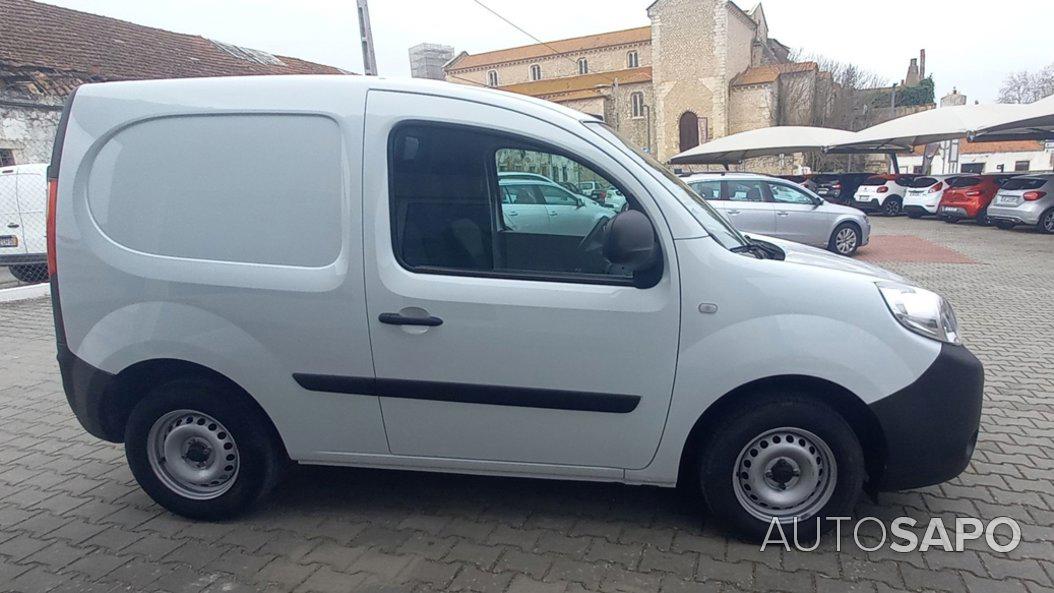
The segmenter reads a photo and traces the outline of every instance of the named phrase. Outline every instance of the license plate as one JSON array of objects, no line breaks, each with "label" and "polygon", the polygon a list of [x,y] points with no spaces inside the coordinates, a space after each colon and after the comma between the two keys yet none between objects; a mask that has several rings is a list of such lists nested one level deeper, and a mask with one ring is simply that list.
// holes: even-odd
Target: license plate
[{"label": "license plate", "polygon": [[1011,205],[1016,204],[1017,198],[1014,196],[1000,196],[997,201],[998,204],[1005,205]]},{"label": "license plate", "polygon": [[16,236],[12,236],[0,236],[0,248],[9,248],[18,246],[18,239]]}]

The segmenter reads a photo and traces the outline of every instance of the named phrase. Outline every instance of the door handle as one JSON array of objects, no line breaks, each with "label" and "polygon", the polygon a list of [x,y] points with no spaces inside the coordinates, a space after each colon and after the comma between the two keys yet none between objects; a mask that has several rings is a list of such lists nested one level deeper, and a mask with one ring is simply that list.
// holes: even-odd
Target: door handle
[{"label": "door handle", "polygon": [[554,217],[558,215],[558,212],[553,211],[549,211],[548,214],[549,216]]},{"label": "door handle", "polygon": [[442,325],[443,320],[437,317],[432,316],[426,317],[410,317],[397,313],[382,313],[379,317],[379,321],[385,324],[403,326],[417,326],[434,327]]},{"label": "door handle", "polygon": [[785,211],[779,211],[775,214],[777,214],[777,216],[789,216],[789,212]]},{"label": "door handle", "polygon": [[504,213],[506,214],[506,215],[514,217],[514,216],[518,216],[518,212],[516,211],[509,211]]},{"label": "door handle", "polygon": [[732,215],[736,215],[740,214],[740,211],[738,210],[726,210],[727,214]]},{"label": "door handle", "polygon": [[16,229],[20,227],[20,225],[16,223],[9,223],[7,226],[7,228],[14,229]]}]

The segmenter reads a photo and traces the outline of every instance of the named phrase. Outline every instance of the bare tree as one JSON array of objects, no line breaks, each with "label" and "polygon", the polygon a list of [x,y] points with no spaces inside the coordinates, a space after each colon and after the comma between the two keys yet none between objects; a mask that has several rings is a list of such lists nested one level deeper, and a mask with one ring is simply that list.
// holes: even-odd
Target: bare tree
[{"label": "bare tree", "polygon": [[[780,77],[780,106],[777,125],[808,125],[857,131],[872,124],[869,111],[870,104],[877,94],[885,91],[889,87],[881,77],[856,65],[817,55],[806,55],[799,50],[794,52],[791,59],[795,61],[811,61],[817,63],[818,71],[815,76],[785,75]],[[830,170],[851,167],[851,160],[843,155],[828,155],[817,153],[806,154],[806,163],[815,170]]]},{"label": "bare tree", "polygon": [[1054,63],[1035,72],[1023,71],[1011,73],[1004,81],[1000,91],[998,101],[1002,103],[1030,103],[1054,94]]}]

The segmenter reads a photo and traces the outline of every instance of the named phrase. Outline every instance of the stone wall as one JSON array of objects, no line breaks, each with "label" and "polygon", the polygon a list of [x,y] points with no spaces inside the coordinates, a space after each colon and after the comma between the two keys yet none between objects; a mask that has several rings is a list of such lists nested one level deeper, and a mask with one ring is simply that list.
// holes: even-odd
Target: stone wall
[{"label": "stone wall", "polygon": [[779,100],[778,86],[774,83],[767,83],[746,86],[734,87],[730,90],[729,117],[728,133],[734,133],[777,125],[776,117]]},{"label": "stone wall", "polygon": [[50,162],[51,150],[65,98],[81,83],[91,81],[79,76],[20,68],[9,68],[0,63],[0,149],[12,150],[16,164],[29,164]]},{"label": "stone wall", "polygon": [[701,118],[706,118],[712,131],[717,125],[723,131],[724,109],[727,86],[721,76],[722,62],[719,52],[723,54],[726,45],[723,27],[727,20],[727,11],[723,1],[707,0],[660,0],[650,7],[648,14],[652,21],[652,52],[655,122],[656,157],[663,162],[679,152],[679,119],[684,112],[691,111]]},{"label": "stone wall", "polygon": [[562,54],[541,59],[525,60],[492,66],[469,69],[452,69],[447,72],[447,80],[453,82],[471,82],[487,85],[487,73],[491,70],[497,70],[499,86],[530,82],[530,67],[536,64],[540,66],[542,71],[542,79],[546,79],[575,76],[579,74],[577,60],[582,57],[587,59],[590,72],[609,72],[628,68],[628,52],[637,50],[639,66],[652,66],[652,52],[649,43],[635,43],[570,54]]}]

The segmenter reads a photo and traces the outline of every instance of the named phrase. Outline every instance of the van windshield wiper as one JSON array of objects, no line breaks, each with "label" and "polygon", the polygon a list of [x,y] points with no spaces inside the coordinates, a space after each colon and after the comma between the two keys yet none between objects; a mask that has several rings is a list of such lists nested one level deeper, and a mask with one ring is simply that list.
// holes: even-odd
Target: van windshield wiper
[{"label": "van windshield wiper", "polygon": [[749,242],[746,244],[731,248],[730,251],[734,253],[749,253],[760,259],[767,259],[769,254],[760,246],[753,242]]}]

